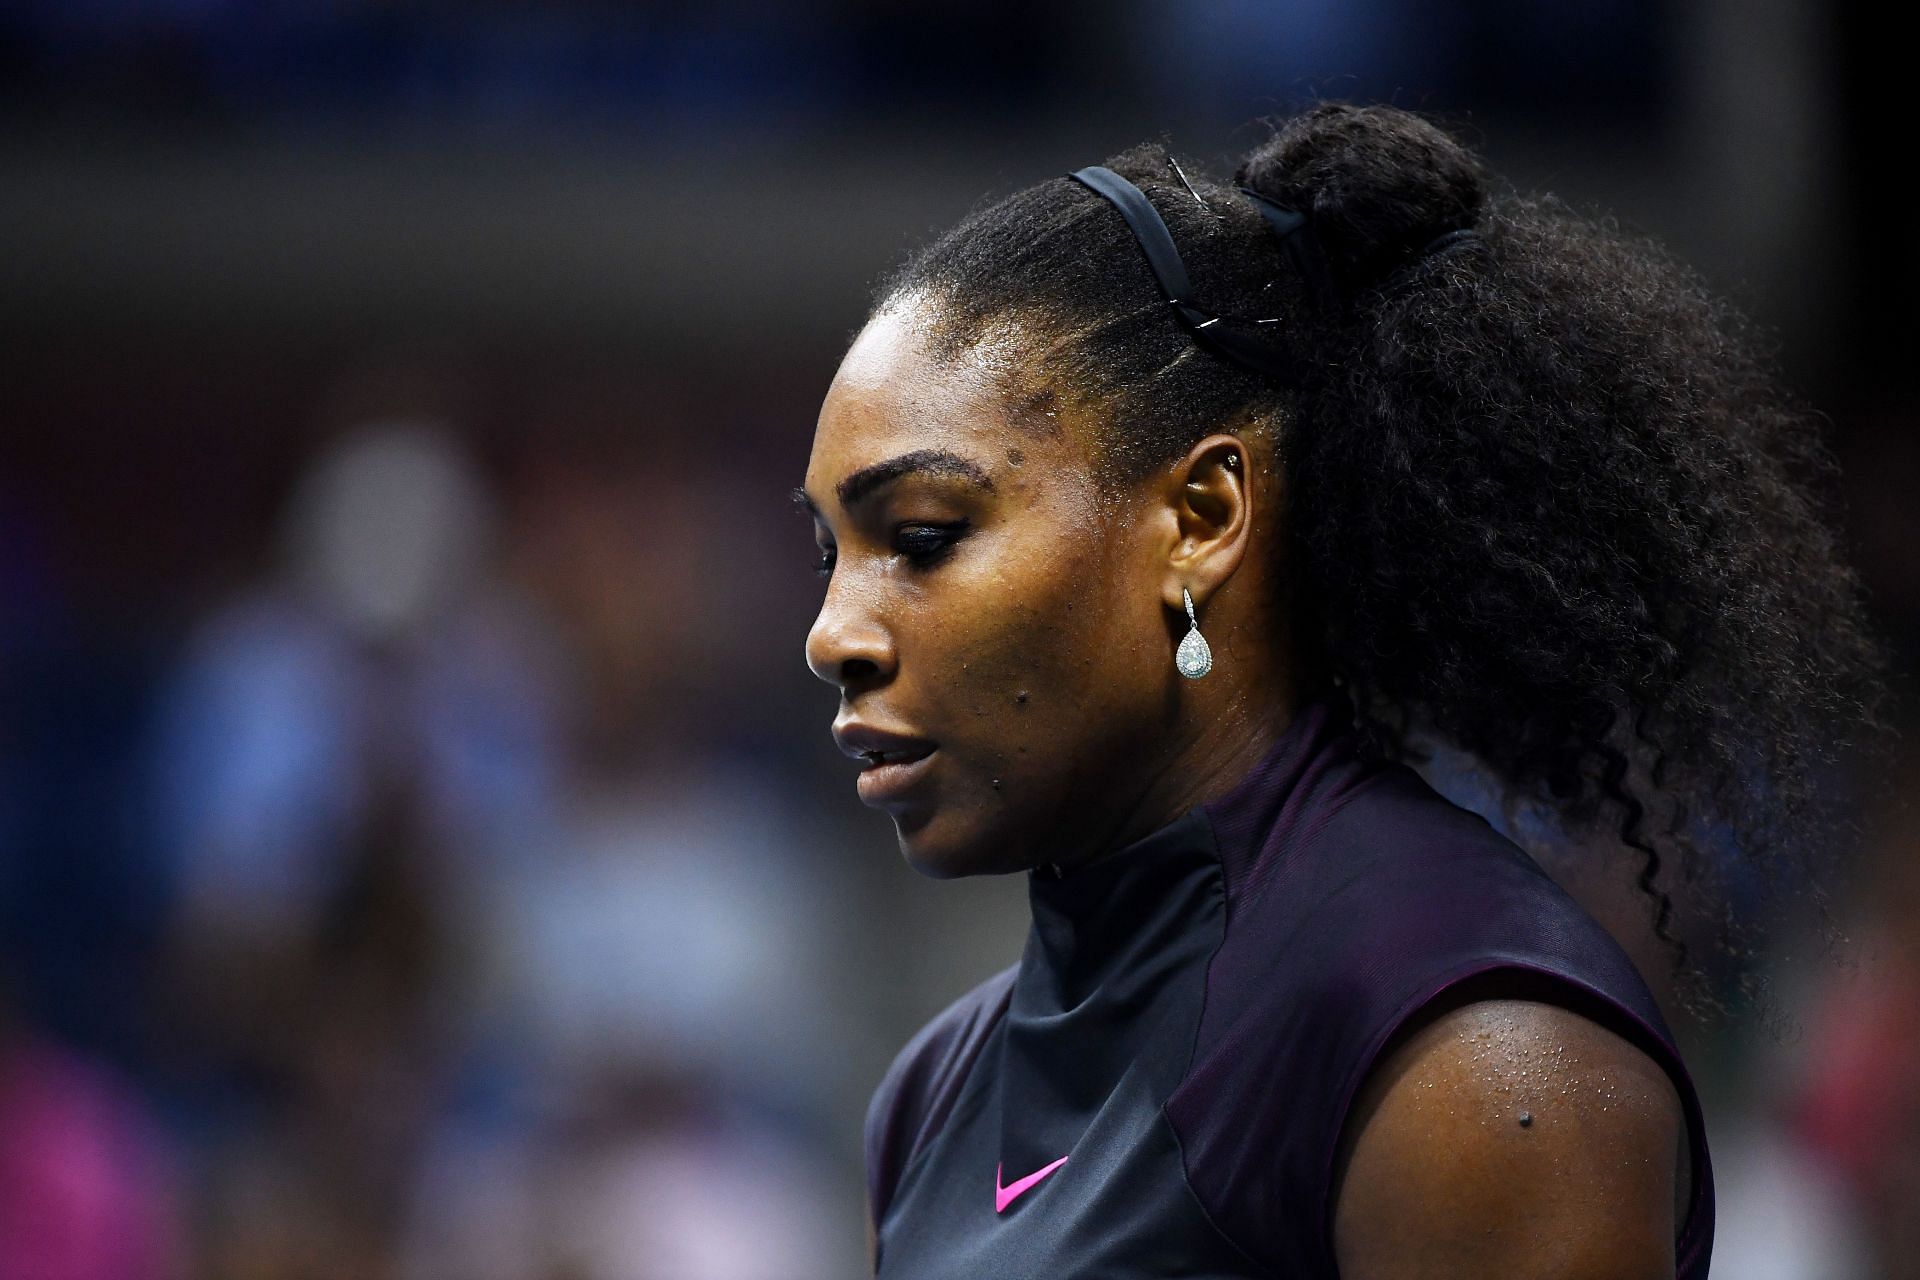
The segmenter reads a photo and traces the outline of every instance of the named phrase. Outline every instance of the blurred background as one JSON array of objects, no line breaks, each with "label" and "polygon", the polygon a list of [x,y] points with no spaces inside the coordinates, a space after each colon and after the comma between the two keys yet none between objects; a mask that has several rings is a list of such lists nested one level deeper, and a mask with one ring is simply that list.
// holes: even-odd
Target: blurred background
[{"label": "blurred background", "polygon": [[[1905,673],[1920,647],[1920,401],[1910,384],[1920,244],[1896,190],[1910,147],[1900,54],[1864,4],[1769,0],[1112,0],[1108,3],[771,0],[5,0],[0,29],[0,1280],[162,1277],[600,1280],[815,1280],[863,1273],[860,1115],[892,1052],[943,1003],[1017,956],[1026,925],[1023,881],[931,883],[907,869],[826,734],[835,699],[803,669],[801,646],[818,599],[809,527],[790,510],[819,401],[876,275],[976,202],[1159,136],[1224,168],[1261,135],[1255,120],[1320,96],[1388,101],[1445,113],[1511,178],[1663,238],[1776,331],[1787,377],[1827,414],[1844,466],[1847,532]],[[1920,1276],[1920,827],[1902,801],[1920,782],[1914,758],[1892,776],[1835,779],[1862,802],[1869,837],[1833,899],[1849,943],[1837,956],[1795,926],[1769,965],[1785,1017],[1681,1029],[1706,1094],[1722,1197],[1716,1276],[1808,1280]]]}]

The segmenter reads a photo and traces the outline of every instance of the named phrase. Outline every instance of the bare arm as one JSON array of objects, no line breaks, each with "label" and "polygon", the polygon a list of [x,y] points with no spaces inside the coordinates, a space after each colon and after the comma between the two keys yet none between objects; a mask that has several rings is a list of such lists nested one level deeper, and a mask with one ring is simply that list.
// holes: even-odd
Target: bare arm
[{"label": "bare arm", "polygon": [[1570,1010],[1529,1000],[1484,1000],[1451,1010],[1413,1033],[1377,1065],[1359,1095],[1342,1140],[1335,1185],[1335,1247],[1342,1280],[1461,1280],[1491,1276],[1569,1280],[1674,1280],[1676,1215],[1684,1210],[1689,1165],[1683,1112],[1673,1084],[1657,1064],[1624,1039]]}]

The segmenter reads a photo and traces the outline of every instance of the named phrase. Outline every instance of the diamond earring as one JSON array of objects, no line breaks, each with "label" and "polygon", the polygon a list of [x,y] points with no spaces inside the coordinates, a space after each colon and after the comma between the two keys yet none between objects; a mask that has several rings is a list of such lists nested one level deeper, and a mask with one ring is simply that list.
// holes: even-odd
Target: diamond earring
[{"label": "diamond earring", "polygon": [[1205,677],[1212,668],[1212,657],[1209,645],[1199,631],[1193,603],[1189,591],[1183,587],[1183,598],[1191,628],[1178,646],[1175,657],[1176,668],[1183,677],[1196,680]]}]

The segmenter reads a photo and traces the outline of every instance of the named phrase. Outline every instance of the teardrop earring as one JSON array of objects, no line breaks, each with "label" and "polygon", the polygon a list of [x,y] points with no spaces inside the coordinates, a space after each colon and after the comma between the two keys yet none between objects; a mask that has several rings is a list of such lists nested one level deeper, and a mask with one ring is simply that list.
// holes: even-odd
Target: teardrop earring
[{"label": "teardrop earring", "polygon": [[1204,677],[1211,671],[1213,663],[1210,647],[1199,631],[1190,592],[1183,586],[1183,598],[1191,628],[1178,646],[1175,657],[1176,668],[1183,677],[1196,680]]}]

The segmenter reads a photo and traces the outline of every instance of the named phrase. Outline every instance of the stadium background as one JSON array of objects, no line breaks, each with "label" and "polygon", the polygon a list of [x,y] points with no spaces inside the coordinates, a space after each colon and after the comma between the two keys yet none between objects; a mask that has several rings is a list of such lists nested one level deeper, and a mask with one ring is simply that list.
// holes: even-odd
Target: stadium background
[{"label": "stadium background", "polygon": [[[1510,177],[1665,240],[1774,329],[1792,383],[1826,412],[1844,465],[1847,530],[1904,674],[1920,646],[1920,403],[1910,386],[1919,242],[1896,190],[1911,150],[1900,47],[1860,3],[1710,0],[1183,2],[720,0],[701,6],[574,0],[10,0],[0,24],[0,1280],[148,1276],[812,1280],[861,1270],[860,1111],[892,1051],[943,1002],[1016,955],[1025,926],[1020,882],[929,883],[905,868],[826,735],[834,700],[800,664],[817,592],[808,527],[790,509],[819,399],[877,273],[980,200],[1157,136],[1223,167],[1259,134],[1253,120],[1319,96],[1389,101],[1445,113]],[[1722,1196],[1716,1273],[1745,1280],[1920,1276],[1920,824],[1898,805],[1920,777],[1913,759],[1889,775],[1832,780],[1864,803],[1869,833],[1836,902],[1850,942],[1836,959],[1799,920],[1770,964],[1784,1017],[1683,1030],[1706,1092]]]}]

